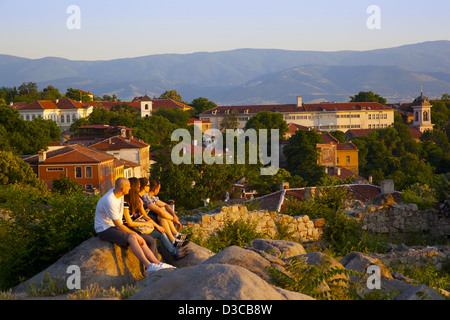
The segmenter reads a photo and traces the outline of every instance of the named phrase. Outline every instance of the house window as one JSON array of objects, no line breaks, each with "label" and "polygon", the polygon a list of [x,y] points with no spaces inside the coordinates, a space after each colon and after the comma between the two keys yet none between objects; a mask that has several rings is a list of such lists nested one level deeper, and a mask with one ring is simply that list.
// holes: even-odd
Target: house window
[{"label": "house window", "polygon": [[75,178],[82,178],[82,167],[75,167]]},{"label": "house window", "polygon": [[64,168],[46,168],[46,171],[49,172],[60,172],[64,171]]},{"label": "house window", "polygon": [[350,156],[346,156],[346,162],[349,163],[350,163]]},{"label": "house window", "polygon": [[60,122],[62,123],[66,122],[64,121],[65,119],[64,115],[61,115],[60,118]]},{"label": "house window", "polygon": [[145,110],[148,110],[149,109],[149,105],[147,104],[145,104]]},{"label": "house window", "polygon": [[92,167],[88,166],[90,167],[86,167],[85,170],[86,170],[85,177],[88,178],[92,178],[93,174],[92,176]]}]

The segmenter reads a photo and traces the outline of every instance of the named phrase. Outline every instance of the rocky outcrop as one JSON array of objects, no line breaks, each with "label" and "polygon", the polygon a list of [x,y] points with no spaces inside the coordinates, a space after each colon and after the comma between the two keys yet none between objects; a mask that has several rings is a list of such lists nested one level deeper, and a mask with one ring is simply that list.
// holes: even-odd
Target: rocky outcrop
[{"label": "rocky outcrop", "polygon": [[[275,287],[268,273],[268,268],[273,267],[287,274],[285,269],[291,258],[301,257],[307,265],[322,266],[323,262],[328,262],[327,267],[345,268],[360,272],[364,277],[349,280],[362,285],[361,295],[371,291],[364,287],[365,275],[368,266],[375,264],[381,268],[381,281],[383,289],[397,299],[418,299],[423,297],[435,300],[444,299],[434,289],[406,281],[402,281],[400,277],[393,277],[379,259],[357,252],[353,252],[345,256],[339,261],[321,252],[306,252],[302,245],[295,242],[265,239],[255,239],[243,248],[232,246],[216,254],[192,243],[187,246],[191,251],[190,255],[178,261],[178,268],[161,270],[144,277],[144,269],[129,248],[121,248],[94,237],[86,241],[45,270],[15,288],[12,292],[26,298],[27,293],[25,287],[30,284],[42,282],[47,274],[51,278],[62,278],[63,284],[72,275],[67,273],[70,266],[77,266],[80,270],[82,290],[92,285],[107,289],[111,287],[119,288],[123,286],[135,284],[141,289],[130,299],[137,300],[146,299],[207,300],[309,300],[314,299],[304,293],[294,292]],[[322,287],[326,290],[328,284],[323,282]]]},{"label": "rocky outcrop", "polygon": [[16,287],[12,293],[22,296],[26,296],[26,288],[33,283],[40,284],[47,277],[59,280],[59,285],[65,286],[67,279],[74,273],[68,267],[75,266],[79,267],[81,279],[80,284],[82,289],[91,285],[97,285],[104,288],[119,287],[136,283],[144,278],[144,268],[129,247],[125,248],[105,242],[96,237],[92,237],[61,258],[49,267],[25,282]]},{"label": "rocky outcrop", "polygon": [[285,292],[288,290],[278,290],[265,281],[254,273],[240,266],[229,264],[204,263],[199,265],[183,268],[168,272],[163,276],[155,280],[152,275],[142,281],[144,288],[130,298],[130,300],[288,300],[312,300],[312,298],[304,294],[292,292]]}]

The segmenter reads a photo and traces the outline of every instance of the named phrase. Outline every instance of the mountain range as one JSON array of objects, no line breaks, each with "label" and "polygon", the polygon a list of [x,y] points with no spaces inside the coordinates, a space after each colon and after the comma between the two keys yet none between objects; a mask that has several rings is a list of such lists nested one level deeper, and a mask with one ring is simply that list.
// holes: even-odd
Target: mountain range
[{"label": "mountain range", "polygon": [[372,91],[386,98],[390,102],[410,101],[419,95],[422,86],[425,95],[431,98],[441,97],[445,93],[450,93],[450,41],[433,41],[390,48],[365,51],[338,51],[334,52],[312,51],[296,51],[272,49],[241,49],[217,52],[200,52],[189,54],[163,54],[132,58],[92,61],[81,61],[52,57],[37,59],[30,59],[7,55],[0,55],[0,86],[13,87],[29,81],[37,83],[40,90],[51,84],[63,93],[70,87],[89,91],[100,97],[105,94],[116,94],[122,101],[129,101],[134,97],[146,94],[157,97],[166,90],[175,90],[188,102],[198,97],[205,97],[221,105],[240,104],[296,103],[296,96],[302,96],[304,102],[323,101],[347,102],[350,96],[362,91]]}]

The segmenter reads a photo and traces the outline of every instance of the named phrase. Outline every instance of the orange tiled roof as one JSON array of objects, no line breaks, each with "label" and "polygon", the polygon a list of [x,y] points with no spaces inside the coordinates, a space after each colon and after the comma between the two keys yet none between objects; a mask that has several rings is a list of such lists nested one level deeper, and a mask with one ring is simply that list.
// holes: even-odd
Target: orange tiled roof
[{"label": "orange tiled roof", "polygon": [[261,111],[268,111],[285,113],[306,112],[336,111],[380,110],[393,110],[386,106],[373,102],[349,102],[347,103],[328,103],[306,104],[299,106],[295,104],[285,104],[263,105],[225,106],[219,106],[204,112],[200,115],[209,115],[214,113],[219,114],[225,114],[225,112],[243,114],[246,110],[250,114],[255,114]]},{"label": "orange tiled roof", "polygon": [[[74,144],[57,150],[46,152],[46,158],[45,163],[71,164],[76,163],[98,163],[107,161],[114,160],[114,156],[105,153],[100,151],[83,146]],[[39,159],[39,155],[35,155],[24,160],[26,162],[32,164],[38,163]]]},{"label": "orange tiled roof", "polygon": [[115,136],[113,137],[104,139],[103,141],[94,144],[89,147],[99,150],[105,150],[103,151],[112,150],[116,150],[130,148],[144,148],[150,146],[150,145],[139,139],[133,137],[131,138],[126,138],[119,136]]}]

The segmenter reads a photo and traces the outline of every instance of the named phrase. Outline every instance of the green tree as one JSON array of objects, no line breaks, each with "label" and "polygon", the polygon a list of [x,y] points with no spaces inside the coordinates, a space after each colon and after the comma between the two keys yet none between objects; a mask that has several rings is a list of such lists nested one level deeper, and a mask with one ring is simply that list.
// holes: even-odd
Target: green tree
[{"label": "green tree", "polygon": [[212,101],[211,101],[206,98],[200,97],[195,99],[194,99],[189,105],[194,108],[194,112],[193,112],[192,116],[195,116],[201,113],[214,108],[217,107],[217,104]]},{"label": "green tree", "polygon": [[180,94],[175,90],[166,90],[163,94],[162,93],[158,99],[172,99],[172,100],[187,104],[187,103],[184,102]]},{"label": "green tree", "polygon": [[48,100],[53,101],[57,99],[62,98],[62,96],[57,88],[53,87],[54,86],[49,85],[40,92],[40,99],[43,100]]},{"label": "green tree", "polygon": [[161,116],[167,119],[177,127],[175,128],[186,128],[190,118],[190,113],[182,110],[181,109],[160,107],[162,108],[160,108],[153,112],[153,116]]},{"label": "green tree", "polygon": [[227,129],[237,129],[239,125],[237,114],[233,113],[224,117],[221,123],[220,124],[220,129],[221,131],[225,131]]},{"label": "green tree", "polygon": [[69,88],[68,88],[65,94],[65,97],[76,101],[87,102],[91,101],[91,99],[88,94],[85,93],[77,89]]},{"label": "green tree", "polygon": [[326,174],[323,167],[317,164],[319,153],[317,146],[322,140],[320,134],[313,130],[308,131],[298,130],[289,140],[289,145],[286,146],[283,151],[286,158],[286,167],[290,173],[298,175],[308,182],[308,185],[314,185],[320,182]]},{"label": "green tree", "polygon": [[141,139],[147,143],[151,145],[152,150],[165,146],[170,145],[170,141],[172,132],[176,128],[174,124],[170,122],[167,118],[158,115],[154,115],[150,117],[137,119],[134,124],[133,131],[134,136]]},{"label": "green tree", "polygon": [[354,96],[350,96],[350,102],[377,102],[384,105],[386,104],[387,100],[379,95],[374,93],[371,91],[366,92],[362,91],[359,92],[359,93]]},{"label": "green tree", "polygon": [[11,152],[7,151],[0,151],[0,185],[8,185],[13,184],[28,185],[32,187],[37,188],[42,191],[46,191],[47,188],[44,182],[38,179],[37,175],[34,173],[30,166],[17,156]]}]

